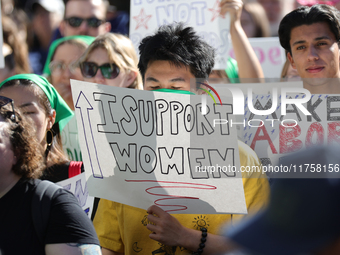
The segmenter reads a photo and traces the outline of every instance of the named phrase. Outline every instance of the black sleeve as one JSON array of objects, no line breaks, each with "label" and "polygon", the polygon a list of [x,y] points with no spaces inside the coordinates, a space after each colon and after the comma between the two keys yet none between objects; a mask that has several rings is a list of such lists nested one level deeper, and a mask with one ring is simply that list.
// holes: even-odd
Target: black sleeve
[{"label": "black sleeve", "polygon": [[43,180],[48,180],[55,183],[68,179],[69,173],[69,162],[68,162],[64,164],[56,164],[49,167],[45,169],[43,175],[40,179]]},{"label": "black sleeve", "polygon": [[45,244],[66,243],[99,244],[99,242],[95,230],[91,221],[83,210],[78,203],[77,199],[75,197],[72,193],[68,191],[63,189],[59,189],[54,196],[52,200],[52,204],[51,208],[49,221],[46,233]]}]

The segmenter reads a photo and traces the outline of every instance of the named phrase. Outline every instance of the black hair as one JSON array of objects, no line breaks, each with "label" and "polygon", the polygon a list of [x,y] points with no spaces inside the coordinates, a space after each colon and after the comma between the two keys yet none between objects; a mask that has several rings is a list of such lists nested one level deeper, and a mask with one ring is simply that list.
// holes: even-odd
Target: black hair
[{"label": "black hair", "polygon": [[212,70],[214,64],[215,50],[200,37],[196,33],[192,27],[184,27],[184,23],[173,23],[175,24],[161,26],[154,35],[145,37],[141,42],[139,46],[140,58],[138,66],[144,81],[146,69],[151,62],[158,60],[165,60],[176,66],[189,66],[191,73],[197,78],[202,78],[207,79]]},{"label": "black hair", "polygon": [[279,28],[279,37],[281,46],[287,51],[291,54],[290,40],[291,38],[291,32],[293,28],[304,25],[310,25],[315,23],[326,22],[331,30],[335,37],[338,44],[340,40],[340,13],[335,7],[323,4],[319,4],[309,7],[303,6],[289,13],[281,20]]}]

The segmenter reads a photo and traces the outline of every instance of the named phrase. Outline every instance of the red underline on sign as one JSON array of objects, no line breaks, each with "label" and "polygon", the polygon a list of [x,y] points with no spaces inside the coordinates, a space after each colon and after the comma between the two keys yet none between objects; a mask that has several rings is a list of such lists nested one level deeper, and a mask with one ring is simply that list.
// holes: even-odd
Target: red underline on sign
[{"label": "red underline on sign", "polygon": [[[151,180],[124,180],[127,182],[154,182],[168,184],[182,184],[178,186],[174,185],[166,186],[153,186],[146,189],[145,190],[149,195],[156,196],[163,196],[168,198],[163,198],[155,200],[154,204],[161,207],[179,207],[176,209],[168,210],[164,210],[167,212],[171,212],[185,210],[187,209],[187,206],[178,204],[171,204],[173,205],[159,203],[159,201],[163,201],[177,199],[199,199],[198,197],[182,196],[163,194],[156,193],[152,192],[150,192],[150,190],[155,189],[162,189],[166,188],[173,189],[179,188],[183,189],[185,188],[190,189],[209,190],[213,190],[217,189],[216,186],[205,184],[183,182],[163,181]],[[182,186],[182,185],[186,185],[187,186]]]}]

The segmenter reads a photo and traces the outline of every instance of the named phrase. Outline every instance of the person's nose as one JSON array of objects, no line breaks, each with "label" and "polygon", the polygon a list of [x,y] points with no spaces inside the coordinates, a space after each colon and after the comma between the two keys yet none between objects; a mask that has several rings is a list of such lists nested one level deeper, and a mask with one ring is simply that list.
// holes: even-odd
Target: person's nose
[{"label": "person's nose", "polygon": [[69,66],[66,66],[62,73],[62,74],[64,78],[68,78],[69,79],[72,75],[72,73]]},{"label": "person's nose", "polygon": [[310,46],[308,52],[308,61],[315,61],[319,59],[318,53],[317,50],[314,46]]},{"label": "person's nose", "polygon": [[79,32],[77,32],[81,35],[87,35],[88,33],[88,28],[89,30],[88,24],[86,20],[83,20],[83,21],[79,27]]},{"label": "person's nose", "polygon": [[96,74],[94,78],[94,81],[99,84],[105,84],[105,79],[101,72],[101,70],[99,69]]}]

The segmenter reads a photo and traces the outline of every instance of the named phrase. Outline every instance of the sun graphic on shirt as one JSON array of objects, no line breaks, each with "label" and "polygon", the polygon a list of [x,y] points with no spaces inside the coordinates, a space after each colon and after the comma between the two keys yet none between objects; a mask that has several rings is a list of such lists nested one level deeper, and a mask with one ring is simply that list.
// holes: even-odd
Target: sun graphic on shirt
[{"label": "sun graphic on shirt", "polygon": [[209,226],[209,222],[207,217],[205,216],[200,215],[200,216],[194,218],[194,220],[195,221],[191,222],[195,224],[194,227],[195,228],[198,230],[203,227],[208,228]]}]

